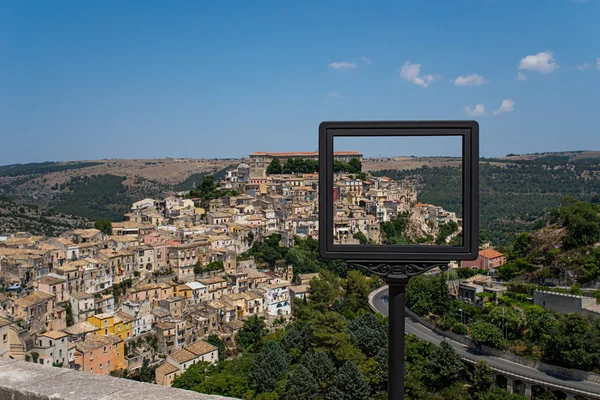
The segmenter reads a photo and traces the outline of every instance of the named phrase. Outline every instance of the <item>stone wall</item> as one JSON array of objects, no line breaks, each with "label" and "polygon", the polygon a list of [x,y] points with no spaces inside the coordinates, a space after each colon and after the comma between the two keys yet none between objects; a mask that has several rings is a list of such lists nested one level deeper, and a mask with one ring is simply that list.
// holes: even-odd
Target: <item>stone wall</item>
[{"label": "stone wall", "polygon": [[231,400],[231,398],[203,394],[129,380],[59,368],[42,366],[38,364],[4,358],[0,358],[0,399],[23,400],[128,400],[133,399],[156,400],[174,399],[181,400]]},{"label": "stone wall", "polygon": [[534,304],[548,310],[556,311],[564,314],[573,313],[584,314],[584,308],[590,305],[596,305],[596,299],[592,297],[587,297],[570,294],[542,291],[535,290],[533,296]]}]

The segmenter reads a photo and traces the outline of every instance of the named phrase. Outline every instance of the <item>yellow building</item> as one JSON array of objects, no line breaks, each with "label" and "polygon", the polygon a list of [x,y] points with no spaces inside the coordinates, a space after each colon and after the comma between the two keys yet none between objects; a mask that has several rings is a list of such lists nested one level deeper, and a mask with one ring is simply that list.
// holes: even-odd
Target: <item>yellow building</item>
[{"label": "yellow building", "polygon": [[173,291],[175,296],[181,296],[190,299],[192,298],[192,288],[190,287],[186,284],[184,284],[177,286]]},{"label": "yellow building", "polygon": [[117,315],[113,315],[104,313],[89,317],[87,321],[98,328],[97,334],[104,335],[113,334],[118,336],[124,340],[130,338],[132,335],[132,321],[125,320]]}]

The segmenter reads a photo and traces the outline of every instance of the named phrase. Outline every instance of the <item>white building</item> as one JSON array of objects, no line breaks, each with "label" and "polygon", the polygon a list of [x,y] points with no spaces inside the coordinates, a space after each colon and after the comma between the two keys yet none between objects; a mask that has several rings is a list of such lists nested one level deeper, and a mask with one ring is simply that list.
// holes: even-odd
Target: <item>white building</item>
[{"label": "white building", "polygon": [[267,313],[271,315],[285,315],[291,313],[291,305],[289,293],[290,282],[286,281],[281,281],[277,283],[264,284],[259,287],[265,290],[265,301]]},{"label": "white building", "polygon": [[39,335],[36,339],[34,347],[32,351],[39,354],[38,362],[43,365],[59,365],[65,368],[69,368],[68,340],[67,339],[68,335],[62,332],[54,331],[50,331]]},{"label": "white building", "polygon": [[81,292],[73,292],[70,296],[71,309],[74,323],[85,321],[91,316],[95,315],[95,302],[94,295],[89,293]]}]

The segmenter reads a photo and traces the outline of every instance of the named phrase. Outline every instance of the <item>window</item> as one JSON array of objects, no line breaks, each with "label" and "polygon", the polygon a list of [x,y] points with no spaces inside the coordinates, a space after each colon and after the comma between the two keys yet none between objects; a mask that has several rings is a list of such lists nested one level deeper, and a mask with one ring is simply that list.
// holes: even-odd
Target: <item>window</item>
[{"label": "window", "polygon": [[107,367],[110,367],[110,359],[107,363]]},{"label": "window", "polygon": [[6,343],[7,341],[7,334],[4,334],[3,337],[3,342]]},{"label": "window", "polygon": [[107,352],[107,346],[106,347],[105,345],[103,350],[105,355]]},{"label": "window", "polygon": [[102,369],[103,368],[103,364],[101,362],[99,368]]},{"label": "window", "polygon": [[92,366],[90,369],[90,373],[91,371],[93,374],[94,370]]}]

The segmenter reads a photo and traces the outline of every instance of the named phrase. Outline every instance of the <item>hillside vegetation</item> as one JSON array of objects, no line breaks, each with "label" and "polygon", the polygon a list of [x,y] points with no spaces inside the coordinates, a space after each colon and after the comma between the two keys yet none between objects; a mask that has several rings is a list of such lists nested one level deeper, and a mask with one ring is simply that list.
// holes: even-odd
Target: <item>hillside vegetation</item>
[{"label": "hillside vegetation", "polygon": [[500,278],[507,281],[517,278],[534,283],[542,283],[548,279],[557,279],[565,284],[586,284],[600,278],[600,204],[580,201],[573,197],[565,197],[560,207],[552,209],[543,219],[545,226],[534,232],[522,232],[508,248],[508,262],[499,269]]},{"label": "hillside vegetation", "polygon": [[[573,158],[557,155],[546,155],[533,159],[494,159],[492,165],[487,158],[480,163],[480,222],[482,239],[490,240],[497,245],[509,244],[519,232],[535,230],[544,226],[544,215],[553,207],[559,206],[562,198],[567,195],[588,201],[597,200],[600,193],[600,158]],[[421,168],[410,170],[384,170],[373,172],[376,177],[382,175],[397,179],[408,178],[418,180],[419,200],[441,206],[462,215],[462,197],[459,189],[462,185],[460,168],[448,166],[431,168],[426,166]],[[503,160],[503,166],[496,165]]]},{"label": "hillside vegetation", "polygon": [[38,206],[18,204],[4,197],[0,197],[0,236],[8,235],[17,232],[28,232],[34,235],[47,236],[58,236],[64,232],[71,229],[92,227],[93,223],[85,218],[47,210],[42,210]]}]

